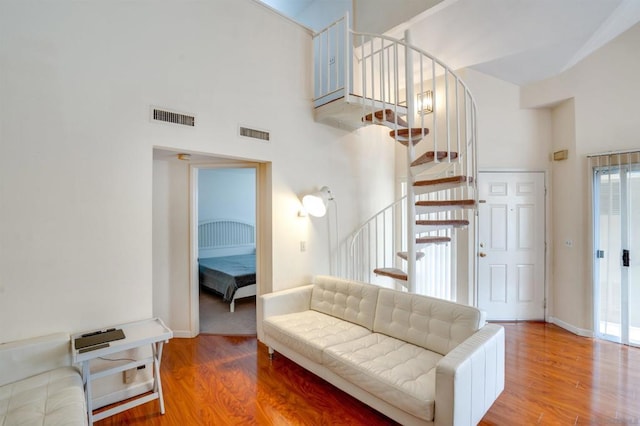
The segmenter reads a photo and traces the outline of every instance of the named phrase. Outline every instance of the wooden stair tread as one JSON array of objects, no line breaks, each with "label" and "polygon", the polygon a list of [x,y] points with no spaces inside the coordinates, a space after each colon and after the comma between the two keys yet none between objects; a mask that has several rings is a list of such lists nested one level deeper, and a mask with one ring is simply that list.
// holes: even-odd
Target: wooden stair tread
[{"label": "wooden stair tread", "polygon": [[403,145],[408,146],[409,137],[411,137],[412,144],[415,145],[421,141],[422,137],[428,135],[430,129],[424,128],[398,128],[400,129],[390,131],[389,135]]},{"label": "wooden stair tread", "polygon": [[[436,153],[433,151],[427,151],[411,163],[411,167],[419,166],[426,163],[433,162],[436,156]],[[458,152],[438,151],[437,152],[437,158],[439,161],[449,157],[450,161],[458,158]]]},{"label": "wooden stair tread", "polygon": [[413,185],[415,194],[417,195],[424,194],[453,189],[459,187],[473,183],[473,177],[463,176],[452,176],[450,177],[426,180],[417,180]]},{"label": "wooden stair tread", "polygon": [[447,243],[451,241],[451,237],[439,236],[428,236],[426,237],[420,237],[416,238],[416,244],[436,244]]},{"label": "wooden stair tread", "polygon": [[460,175],[461,176],[454,176],[442,178],[427,180],[420,180],[413,183],[414,187],[431,186],[439,185],[456,184],[461,183],[459,184],[470,182],[468,183],[473,183],[473,177],[464,176]]},{"label": "wooden stair tread", "polygon": [[[408,252],[404,251],[397,253],[397,256],[405,260],[408,260],[409,254]],[[416,260],[419,260],[425,256],[425,253],[419,251],[415,253],[416,257]]]},{"label": "wooden stair tread", "polygon": [[405,272],[400,269],[396,268],[376,268],[373,272],[378,275],[387,276],[396,279],[400,280],[407,281],[408,276]]},{"label": "wooden stair tread", "polygon": [[413,138],[421,137],[425,136],[429,134],[429,129],[425,128],[417,127],[412,127],[411,129],[405,128],[390,131],[389,134],[392,138],[409,138],[409,134]]},{"label": "wooden stair tread", "polygon": [[447,219],[445,220],[416,220],[416,225],[428,226],[439,227],[453,227],[455,228],[469,226],[469,220],[461,220]]},{"label": "wooden stair tread", "polygon": [[440,206],[471,206],[475,205],[475,200],[471,199],[465,199],[463,200],[433,200],[417,201],[415,206],[421,206],[428,207],[435,206],[433,207]]},{"label": "wooden stair tread", "polygon": [[405,127],[409,126],[407,122],[401,118],[396,116],[393,110],[389,109],[384,110],[379,110],[374,113],[367,114],[361,121],[374,124],[384,125],[392,128],[398,126]]}]

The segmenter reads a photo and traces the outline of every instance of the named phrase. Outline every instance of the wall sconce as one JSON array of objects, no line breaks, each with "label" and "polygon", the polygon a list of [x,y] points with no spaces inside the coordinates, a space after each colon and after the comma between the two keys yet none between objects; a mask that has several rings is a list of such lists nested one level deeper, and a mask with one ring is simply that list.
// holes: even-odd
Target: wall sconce
[{"label": "wall sconce", "polygon": [[417,110],[419,115],[425,115],[429,114],[433,112],[433,93],[430,89],[426,91],[417,95]]},{"label": "wall sconce", "polygon": [[[327,210],[328,202],[334,199],[332,194],[330,190],[327,186],[323,186],[319,191],[306,195],[302,198],[302,202],[305,212],[313,216],[318,217],[322,217],[326,214]],[[298,215],[303,215],[302,212]]]},{"label": "wall sconce", "polygon": [[[326,215],[328,207],[329,201],[333,201],[333,205],[335,212],[332,225],[331,214],[328,218],[328,255],[330,266],[331,275],[338,275],[341,271],[339,247],[338,216],[338,208],[334,197],[330,190],[327,186],[323,186],[319,191],[309,194],[303,196],[302,201],[303,209],[299,212],[299,216],[306,216],[307,214],[317,217],[322,217]],[[331,234],[332,227],[335,234],[335,240],[332,242]],[[301,251],[304,251],[305,245],[301,245]],[[335,252],[331,249],[335,247]]]}]

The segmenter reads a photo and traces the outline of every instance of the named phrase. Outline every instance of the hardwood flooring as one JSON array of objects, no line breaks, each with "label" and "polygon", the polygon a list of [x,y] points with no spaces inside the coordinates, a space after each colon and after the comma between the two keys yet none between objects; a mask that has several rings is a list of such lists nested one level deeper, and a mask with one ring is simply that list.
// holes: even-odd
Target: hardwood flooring
[{"label": "hardwood flooring", "polygon": [[[101,426],[116,425],[394,425],[392,421],[276,353],[273,361],[269,360],[266,347],[251,337],[200,336],[193,339],[173,339],[165,348],[161,372],[165,397],[166,415],[158,414],[158,402],[154,401],[96,423]],[[576,336],[553,325],[540,323],[503,324],[506,330],[506,381],[505,390],[483,419],[480,425],[611,425],[640,424],[640,349]]]},{"label": "hardwood flooring", "polygon": [[521,323],[517,324],[504,324],[506,331],[506,377],[505,390],[483,419],[480,425],[500,425],[517,424],[569,425],[617,425],[640,424],[640,349],[625,346],[605,341],[576,336],[554,325],[539,323]]}]

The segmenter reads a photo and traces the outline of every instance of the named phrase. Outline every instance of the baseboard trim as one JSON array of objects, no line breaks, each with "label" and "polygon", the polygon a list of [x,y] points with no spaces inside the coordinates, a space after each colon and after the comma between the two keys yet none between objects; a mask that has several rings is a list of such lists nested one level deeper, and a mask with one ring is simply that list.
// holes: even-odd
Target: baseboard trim
[{"label": "baseboard trim", "polygon": [[586,337],[590,337],[590,338],[594,337],[594,333],[592,330],[584,329],[580,328],[554,317],[549,317],[548,322],[556,325],[570,332],[579,336]]},{"label": "baseboard trim", "polygon": [[173,337],[176,338],[192,338],[196,336],[189,330],[173,330]]}]

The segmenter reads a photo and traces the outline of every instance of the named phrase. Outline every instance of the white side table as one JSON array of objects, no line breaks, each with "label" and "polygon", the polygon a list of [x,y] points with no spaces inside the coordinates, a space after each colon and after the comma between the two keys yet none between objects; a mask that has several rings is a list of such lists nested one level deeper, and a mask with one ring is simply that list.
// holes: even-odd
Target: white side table
[{"label": "white side table", "polygon": [[[108,342],[109,346],[94,350],[82,352],[75,348],[75,339],[80,337],[87,332],[78,333],[71,336],[73,362],[81,364],[82,368],[82,374],[86,397],[89,426],[97,421],[153,400],[159,399],[161,415],[165,413],[160,373],[160,366],[162,355],[163,344],[173,337],[172,331],[158,318],[152,319],[107,327],[111,328],[122,329],[125,335],[124,339]],[[134,399],[93,415],[92,396],[92,380],[118,373],[145,365],[153,363],[153,373],[154,381],[152,393],[140,396]],[[112,367],[92,371],[90,364],[92,360],[119,352],[140,347],[150,344],[152,351],[152,356],[132,361],[128,360],[120,361]]]}]

